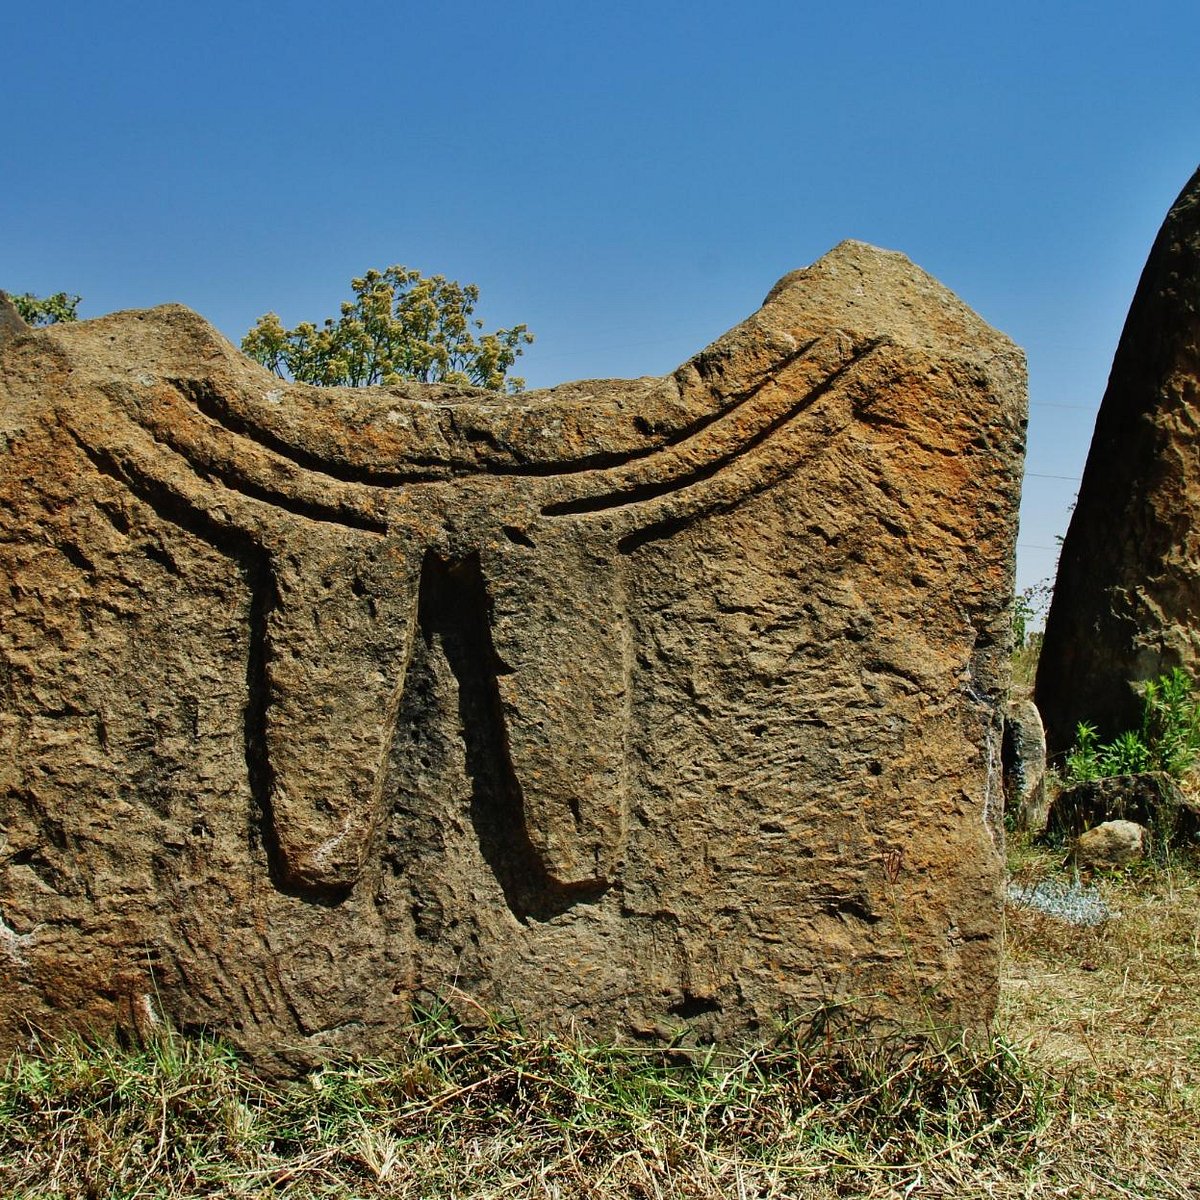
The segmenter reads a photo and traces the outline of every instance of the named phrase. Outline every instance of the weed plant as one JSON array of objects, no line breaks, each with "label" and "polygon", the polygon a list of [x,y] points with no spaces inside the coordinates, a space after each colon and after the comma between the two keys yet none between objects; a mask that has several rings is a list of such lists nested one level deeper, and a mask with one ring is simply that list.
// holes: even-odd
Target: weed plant
[{"label": "weed plant", "polygon": [[1141,729],[1123,732],[1111,742],[1101,744],[1096,728],[1084,721],[1077,725],[1075,744],[1065,760],[1065,781],[1070,784],[1086,782],[1100,778],[1151,771],[1163,771],[1179,780],[1187,775],[1200,759],[1200,701],[1196,698],[1192,678],[1179,667],[1144,686]]}]

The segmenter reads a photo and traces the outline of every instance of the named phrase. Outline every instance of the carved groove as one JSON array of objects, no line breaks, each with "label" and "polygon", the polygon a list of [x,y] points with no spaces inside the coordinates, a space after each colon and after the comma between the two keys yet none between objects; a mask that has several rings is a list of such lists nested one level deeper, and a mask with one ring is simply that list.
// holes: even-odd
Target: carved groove
[{"label": "carved groove", "polygon": [[[441,481],[457,475],[483,474],[501,476],[541,478],[617,468],[647,458],[689,440],[722,419],[734,414],[782,372],[804,358],[820,338],[811,338],[773,365],[771,371],[741,391],[729,393],[725,403],[650,445],[633,450],[589,453],[569,460],[516,463],[482,463],[435,456],[414,456],[405,460],[412,470],[389,470],[338,462],[295,446],[278,435],[231,411],[225,398],[216,389],[200,381],[177,379],[167,381],[207,418],[232,433],[245,438],[299,466],[342,482],[381,487],[392,487]],[[499,448],[498,442],[484,430],[459,431],[453,409],[447,409],[448,419],[457,435]]]},{"label": "carved groove", "polygon": [[[317,523],[337,525],[379,535],[386,533],[387,523],[312,502],[283,495],[237,476],[228,468],[215,464],[197,464],[188,454],[169,443],[156,439],[156,445],[165,446],[195,476],[198,487],[217,486],[256,502]],[[141,465],[130,460],[130,456],[94,446],[74,428],[68,427],[72,439],[102,472],[116,478],[137,495],[156,507],[150,496],[162,496],[169,506],[182,506],[203,519],[203,511],[199,504],[176,493],[172,487],[156,478]]]},{"label": "carved groove", "polygon": [[734,448],[703,465],[676,477],[656,482],[637,483],[599,495],[549,504],[541,510],[544,516],[580,515],[621,508],[656,499],[706,481],[751,452],[831,391],[880,344],[880,340],[873,340],[809,391],[794,404]]},{"label": "carved groove", "polygon": [[567,910],[578,903],[596,901],[606,889],[605,885],[562,886],[551,879],[529,839],[525,819],[522,789],[513,767],[496,676],[502,668],[493,645],[489,625],[490,604],[478,554],[449,562],[430,551],[423,562],[418,615],[419,631],[429,649],[437,641],[458,684],[460,721],[463,732],[466,772],[473,785],[470,815],[482,853],[500,885],[509,908],[519,919],[544,921]]},{"label": "carved groove", "polygon": [[[388,487],[431,481],[428,474],[397,471],[382,471],[353,467],[293,445],[269,430],[253,423],[230,410],[223,396],[214,388],[201,381],[182,379],[167,380],[182,396],[191,401],[203,415],[232,434],[246,439],[300,467],[342,482]],[[436,467],[445,465],[433,458],[426,460],[413,460],[413,465]]]}]

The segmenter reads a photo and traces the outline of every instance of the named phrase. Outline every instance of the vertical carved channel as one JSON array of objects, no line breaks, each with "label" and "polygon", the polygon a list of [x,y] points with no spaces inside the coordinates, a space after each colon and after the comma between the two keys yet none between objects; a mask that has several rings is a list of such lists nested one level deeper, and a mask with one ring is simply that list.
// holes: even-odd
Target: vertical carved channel
[{"label": "vertical carved channel", "polygon": [[248,615],[248,651],[246,665],[246,703],[243,728],[248,780],[255,811],[252,826],[266,852],[271,880],[278,889],[297,895],[285,878],[272,803],[273,779],[267,747],[268,688],[265,662],[268,640],[268,617],[278,600],[266,553],[256,549],[237,558],[250,595]]},{"label": "vertical carved channel", "polygon": [[472,784],[471,818],[483,856],[501,886],[510,910],[520,919],[546,920],[578,903],[597,899],[606,888],[591,881],[579,885],[563,884],[550,877],[528,834],[523,790],[512,761],[498,678],[507,672],[496,653],[491,632],[491,602],[477,553],[450,562],[431,551],[426,554],[422,568],[418,617],[420,632],[428,648],[438,642],[457,683],[466,772]]},{"label": "vertical carved channel", "polygon": [[315,897],[343,896],[357,881],[374,846],[378,825],[387,808],[384,787],[399,700],[416,625],[418,565],[400,544],[333,531],[282,529],[270,549],[271,596],[255,639],[263,647],[260,673],[266,694],[262,731],[266,763],[262,781],[268,786],[277,870],[285,887]]}]

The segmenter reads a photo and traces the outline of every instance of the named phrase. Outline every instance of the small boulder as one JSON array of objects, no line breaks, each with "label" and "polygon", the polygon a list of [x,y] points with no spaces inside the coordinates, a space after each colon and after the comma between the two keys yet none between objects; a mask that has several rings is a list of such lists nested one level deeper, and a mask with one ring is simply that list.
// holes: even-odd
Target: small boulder
[{"label": "small boulder", "polygon": [[1045,784],[1046,766],[1046,739],[1039,712],[1030,698],[1010,700],[1005,714],[1002,749],[1003,781],[1006,813],[1013,814],[1016,828],[1038,834],[1046,828],[1049,803]]},{"label": "small boulder", "polygon": [[1154,829],[1164,844],[1190,841],[1200,829],[1200,811],[1172,777],[1162,771],[1107,777],[1071,785],[1060,791],[1050,808],[1047,826],[1052,833],[1074,836],[1091,827],[1114,820],[1135,822]]},{"label": "small boulder", "polygon": [[1075,844],[1072,855],[1075,865],[1081,868],[1104,869],[1118,868],[1143,857],[1147,839],[1147,830],[1141,825],[1127,820],[1114,820],[1105,822],[1081,834]]}]

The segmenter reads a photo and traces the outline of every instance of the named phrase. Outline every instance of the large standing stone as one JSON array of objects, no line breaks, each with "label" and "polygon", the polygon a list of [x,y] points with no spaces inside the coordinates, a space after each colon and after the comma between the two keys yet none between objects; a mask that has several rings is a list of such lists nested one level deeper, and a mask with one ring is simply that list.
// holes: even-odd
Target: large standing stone
[{"label": "large standing stone", "polygon": [[329,1051],[383,1052],[400,1033],[413,1000],[438,995],[470,1015],[474,1005],[619,1036],[732,1040],[769,1033],[776,1020],[836,999],[877,1017],[968,1026],[988,1020],[996,1000],[1001,868],[1000,739],[1024,416],[1021,354],[904,257],[847,242],[811,268],[784,278],[759,312],[668,378],[571,384],[514,398],[448,386],[324,390],[280,383],[179,306],[6,335],[0,363],[0,607],[2,853],[0,1027],[9,1046],[31,1029],[105,1028],[157,1009],[177,1027],[216,1029],[270,1070],[291,1070]]},{"label": "large standing stone", "polygon": [[1139,725],[1141,705],[1136,686],[1178,666],[1200,674],[1200,169],[1171,208],[1152,249],[1130,309],[1098,416],[1078,499],[1063,546],[1040,658],[1036,691],[1051,754],[1070,748],[1079,721],[1096,724],[1103,740]]}]

